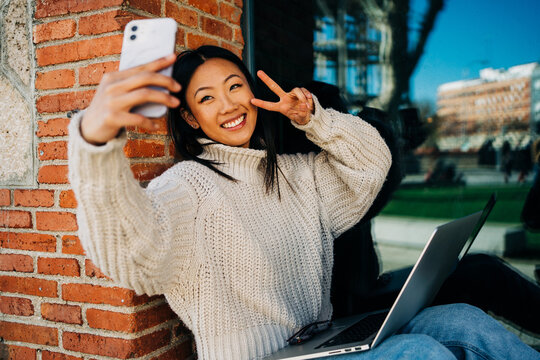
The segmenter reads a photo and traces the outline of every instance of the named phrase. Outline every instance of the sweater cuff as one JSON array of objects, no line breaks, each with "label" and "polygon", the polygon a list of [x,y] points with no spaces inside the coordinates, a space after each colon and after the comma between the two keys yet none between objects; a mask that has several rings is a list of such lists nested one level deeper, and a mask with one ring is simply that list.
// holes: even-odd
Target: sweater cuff
[{"label": "sweater cuff", "polygon": [[320,104],[316,96],[312,94],[313,101],[314,105],[314,112],[311,116],[310,121],[304,125],[300,125],[292,121],[292,125],[298,129],[304,131],[308,134],[311,134],[317,138],[325,141],[329,140],[329,139],[333,125],[333,119],[327,112]]},{"label": "sweater cuff", "polygon": [[71,120],[68,128],[69,132],[69,140],[75,142],[82,151],[86,151],[92,153],[105,153],[110,152],[119,147],[123,148],[127,140],[126,132],[123,131],[115,138],[102,145],[95,145],[88,142],[82,137],[81,130],[81,122],[85,111],[79,111]]},{"label": "sweater cuff", "polygon": [[81,136],[80,125],[84,112],[80,112],[73,117],[68,127],[69,135],[68,151],[69,155],[69,177],[72,184],[75,179],[80,183],[95,183],[104,185],[109,184],[118,184],[118,178],[126,175],[126,169],[130,169],[128,161],[125,157],[123,150],[127,140],[127,136],[125,131],[115,138],[102,145],[94,145],[89,143]]}]

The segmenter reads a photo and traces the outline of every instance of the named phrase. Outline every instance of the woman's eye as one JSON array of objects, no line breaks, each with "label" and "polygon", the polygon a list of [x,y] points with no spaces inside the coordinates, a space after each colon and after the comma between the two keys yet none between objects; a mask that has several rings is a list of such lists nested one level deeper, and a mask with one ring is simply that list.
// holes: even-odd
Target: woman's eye
[{"label": "woman's eye", "polygon": [[242,84],[233,84],[230,89],[231,90],[233,90],[242,86]]},{"label": "woman's eye", "polygon": [[207,96],[209,95],[202,97],[200,101],[200,103],[202,103],[211,99],[211,96]]}]

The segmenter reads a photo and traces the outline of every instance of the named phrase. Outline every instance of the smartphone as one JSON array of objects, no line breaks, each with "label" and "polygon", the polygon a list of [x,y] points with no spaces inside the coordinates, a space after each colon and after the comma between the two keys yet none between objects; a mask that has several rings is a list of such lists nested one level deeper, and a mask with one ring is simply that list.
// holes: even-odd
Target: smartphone
[{"label": "smartphone", "polygon": [[[125,27],[121,55],[120,60],[119,69],[123,70],[142,65],[174,53],[175,49],[177,25],[176,20],[169,18],[158,18],[154,19],[131,20]],[[148,103],[132,108],[131,112],[137,113],[150,118],[156,118],[164,116],[167,111],[167,107],[163,105],[154,103]],[[172,66],[171,66],[160,71],[163,75],[172,76]],[[163,88],[154,87],[155,89],[166,92],[168,91]]]}]

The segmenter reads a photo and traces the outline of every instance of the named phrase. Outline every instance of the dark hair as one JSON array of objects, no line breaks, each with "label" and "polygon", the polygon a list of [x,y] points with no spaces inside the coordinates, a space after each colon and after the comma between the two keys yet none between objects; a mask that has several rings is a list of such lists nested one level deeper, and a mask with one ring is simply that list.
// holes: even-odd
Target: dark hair
[{"label": "dark hair", "polygon": [[[196,69],[207,60],[213,58],[220,58],[231,62],[237,66],[244,75],[254,95],[258,98],[258,93],[253,78],[244,64],[236,55],[228,50],[215,46],[206,45],[193,50],[187,50],[179,54],[173,68],[173,77],[182,87],[180,92],[174,94],[181,102],[180,106],[169,111],[168,120],[168,128],[177,152],[183,159],[196,161],[232,181],[236,180],[215,167],[218,163],[197,157],[203,152],[203,144],[199,143],[198,138],[208,138],[201,129],[193,129],[184,119],[182,114],[185,110],[191,113],[186,101],[186,90]],[[264,163],[265,169],[265,186],[268,193],[276,186],[279,194],[279,187],[277,159],[272,129],[269,122],[265,120],[264,110],[259,109],[256,127],[250,141],[250,148],[267,151]]]}]

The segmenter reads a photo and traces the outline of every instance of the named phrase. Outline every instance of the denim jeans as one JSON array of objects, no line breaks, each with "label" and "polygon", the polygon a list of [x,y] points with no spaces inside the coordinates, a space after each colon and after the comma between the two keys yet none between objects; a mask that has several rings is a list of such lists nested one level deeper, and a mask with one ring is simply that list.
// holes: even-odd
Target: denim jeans
[{"label": "denim jeans", "polygon": [[462,359],[471,360],[475,359],[502,360],[521,359],[519,360],[540,359],[540,354],[520,341],[518,337],[506,330],[501,324],[479,309],[466,304],[452,304],[427,308],[416,316],[395,335],[387,339],[377,347],[366,352],[348,354],[324,359],[340,360],[409,359]]}]

